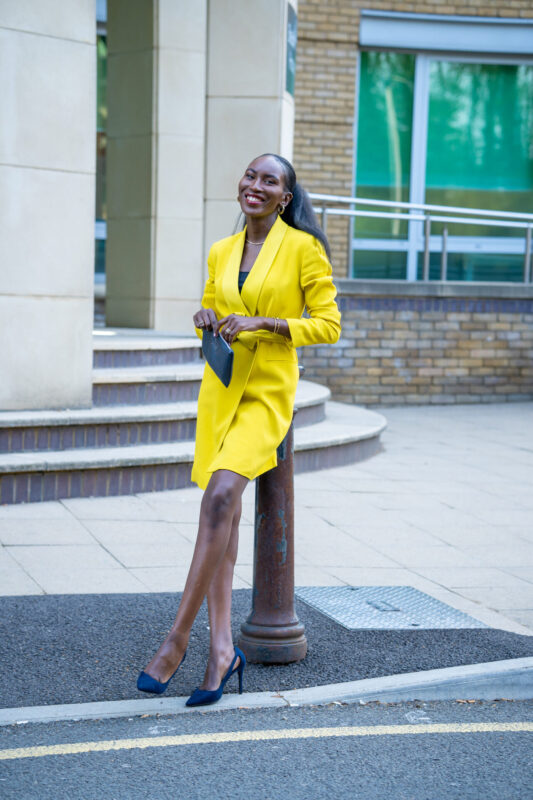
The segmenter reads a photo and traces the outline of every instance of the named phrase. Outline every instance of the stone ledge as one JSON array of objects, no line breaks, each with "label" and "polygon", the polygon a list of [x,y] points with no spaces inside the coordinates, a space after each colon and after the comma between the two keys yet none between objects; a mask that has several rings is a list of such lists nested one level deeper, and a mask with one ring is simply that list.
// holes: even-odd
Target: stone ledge
[{"label": "stone ledge", "polygon": [[94,349],[98,351],[118,350],[123,351],[142,349],[144,351],[172,349],[192,349],[200,351],[201,347],[201,340],[193,334],[189,337],[176,334],[161,332],[147,329],[103,328],[93,330],[93,341]]},{"label": "stone ledge", "polygon": [[348,279],[334,279],[340,295],[345,296],[385,296],[408,297],[430,297],[510,299],[533,299],[533,284],[524,284],[505,282],[482,282],[422,281],[372,280],[352,278]]},{"label": "stone ledge", "polygon": [[97,368],[93,370],[93,385],[144,383],[201,381],[204,369],[204,362],[198,362],[197,364],[191,363],[154,366],[120,367]]}]

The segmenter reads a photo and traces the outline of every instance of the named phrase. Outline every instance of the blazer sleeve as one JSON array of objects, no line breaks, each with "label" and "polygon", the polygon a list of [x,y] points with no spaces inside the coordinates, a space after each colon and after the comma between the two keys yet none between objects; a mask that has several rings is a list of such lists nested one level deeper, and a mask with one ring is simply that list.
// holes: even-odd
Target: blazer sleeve
[{"label": "blazer sleeve", "polygon": [[309,314],[309,318],[287,318],[292,341],[295,347],[324,343],[334,343],[339,339],[341,331],[341,318],[335,299],[337,292],[332,280],[332,269],[323,246],[315,238],[306,248],[301,269],[300,285],[304,294],[305,304]]},{"label": "blazer sleeve", "polygon": [[[208,258],[208,274],[201,302],[201,306],[206,309],[208,308],[215,309],[215,272],[216,252],[214,246],[211,246]],[[195,334],[202,340],[203,329],[195,328]]]}]

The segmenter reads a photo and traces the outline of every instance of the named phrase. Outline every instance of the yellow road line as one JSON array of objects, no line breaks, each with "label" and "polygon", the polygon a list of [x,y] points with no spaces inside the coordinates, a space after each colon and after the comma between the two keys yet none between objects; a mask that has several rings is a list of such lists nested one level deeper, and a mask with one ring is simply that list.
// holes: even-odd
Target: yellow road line
[{"label": "yellow road line", "polygon": [[67,743],[0,750],[0,760],[8,760],[70,754],[176,746],[238,742],[301,739],[315,739],[335,737],[354,737],[462,733],[533,732],[533,722],[517,722],[513,723],[457,723],[360,726],[256,730],[139,738]]}]

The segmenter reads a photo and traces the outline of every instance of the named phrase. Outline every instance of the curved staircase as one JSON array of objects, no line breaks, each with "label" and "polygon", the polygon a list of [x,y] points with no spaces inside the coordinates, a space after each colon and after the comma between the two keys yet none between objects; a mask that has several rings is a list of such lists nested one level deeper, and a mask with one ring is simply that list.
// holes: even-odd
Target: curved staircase
[{"label": "curved staircase", "polygon": [[[0,503],[32,502],[74,497],[104,496],[181,488],[190,485],[196,423],[196,404],[203,368],[199,340],[145,331],[98,329],[94,334],[93,407],[86,409],[51,411],[0,412]],[[302,379],[297,390],[295,425],[295,472],[301,472],[350,463],[367,458],[380,450],[379,437],[386,424],[383,415],[357,407],[331,402],[329,389]]]}]

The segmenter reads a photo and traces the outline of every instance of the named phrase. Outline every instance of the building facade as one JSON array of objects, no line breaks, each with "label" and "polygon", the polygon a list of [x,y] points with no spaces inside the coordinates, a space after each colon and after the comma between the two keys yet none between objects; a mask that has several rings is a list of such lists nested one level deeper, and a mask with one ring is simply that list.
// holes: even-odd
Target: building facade
[{"label": "building facade", "polygon": [[[505,214],[533,211],[533,12],[529,1],[456,3],[343,0],[82,0],[0,4],[0,47],[6,90],[2,95],[2,189],[5,211],[0,222],[4,265],[0,277],[0,314],[5,345],[1,353],[0,407],[7,409],[82,407],[90,404],[94,291],[105,296],[106,325],[191,333],[190,319],[201,298],[207,250],[213,241],[234,231],[237,221],[236,184],[244,165],[259,152],[275,151],[293,159],[301,182],[312,192],[402,202],[486,208]],[[443,226],[435,223],[429,256],[430,282],[421,281],[423,229],[418,221],[339,216],[329,218],[328,227],[347,335],[328,357],[315,351],[305,356],[310,376],[329,384],[338,398],[371,403],[531,396],[531,287],[523,284],[524,230],[479,224],[448,229],[449,284],[437,282]],[[424,357],[415,342],[435,323],[451,323],[463,347],[433,347],[427,337]],[[420,324],[403,337],[384,322],[403,323],[400,312]],[[372,321],[364,337],[377,340],[366,354],[356,342],[365,316]],[[497,314],[494,319],[450,319],[453,314]],[[432,308],[435,298],[447,296],[450,307]],[[476,352],[465,363],[458,351]],[[429,313],[444,314],[441,320],[425,318]],[[467,385],[486,387],[474,394]]]},{"label": "building facade", "polygon": [[[301,0],[299,4],[298,67],[296,72],[294,159],[300,178],[315,192],[380,200],[487,209],[506,214],[533,211],[533,9],[527,0],[506,4],[492,0],[464,3]],[[533,397],[533,291],[521,281],[528,277],[526,227],[499,227],[495,225],[450,225],[448,229],[447,283],[439,283],[443,225],[433,224],[430,240],[429,282],[421,281],[424,241],[423,223],[363,216],[359,218],[329,217],[328,228],[343,317],[343,338],[335,347],[302,354],[307,376],[330,386],[336,400],[368,404],[479,402]]]},{"label": "building facade", "polygon": [[[294,161],[303,180],[315,192],[512,212],[533,211],[533,10],[528,0],[504,4],[496,0],[473,0],[469,3],[415,2],[376,2],[372,0],[300,0],[299,13]],[[352,228],[346,219],[330,220],[328,230],[335,247],[335,272],[340,277],[408,279],[421,278],[421,227],[392,220],[360,218]],[[450,229],[448,277],[452,280],[522,280],[524,231],[472,225]],[[431,255],[430,278],[438,278],[439,252]],[[435,226],[435,236],[443,229]]]},{"label": "building facade", "polygon": [[[0,235],[3,251],[0,290],[0,316],[4,337],[1,359],[0,408],[11,409],[82,407],[91,403],[92,343],[95,258],[95,204],[98,263],[102,263],[102,227],[106,226],[106,321],[108,325],[165,330],[191,335],[191,314],[198,306],[205,278],[205,254],[209,243],[233,231],[237,216],[236,185],[243,168],[257,153],[272,150],[291,156],[294,117],[293,70],[288,44],[295,5],[287,0],[117,0],[73,0],[66,5],[58,0],[0,3],[0,46],[5,88],[0,100],[3,124],[1,137],[3,209]],[[103,44],[103,19],[105,23],[106,73],[96,69]],[[95,142],[98,135],[98,166],[105,160],[105,174],[96,174]],[[258,40],[264,57],[257,58]]]}]

